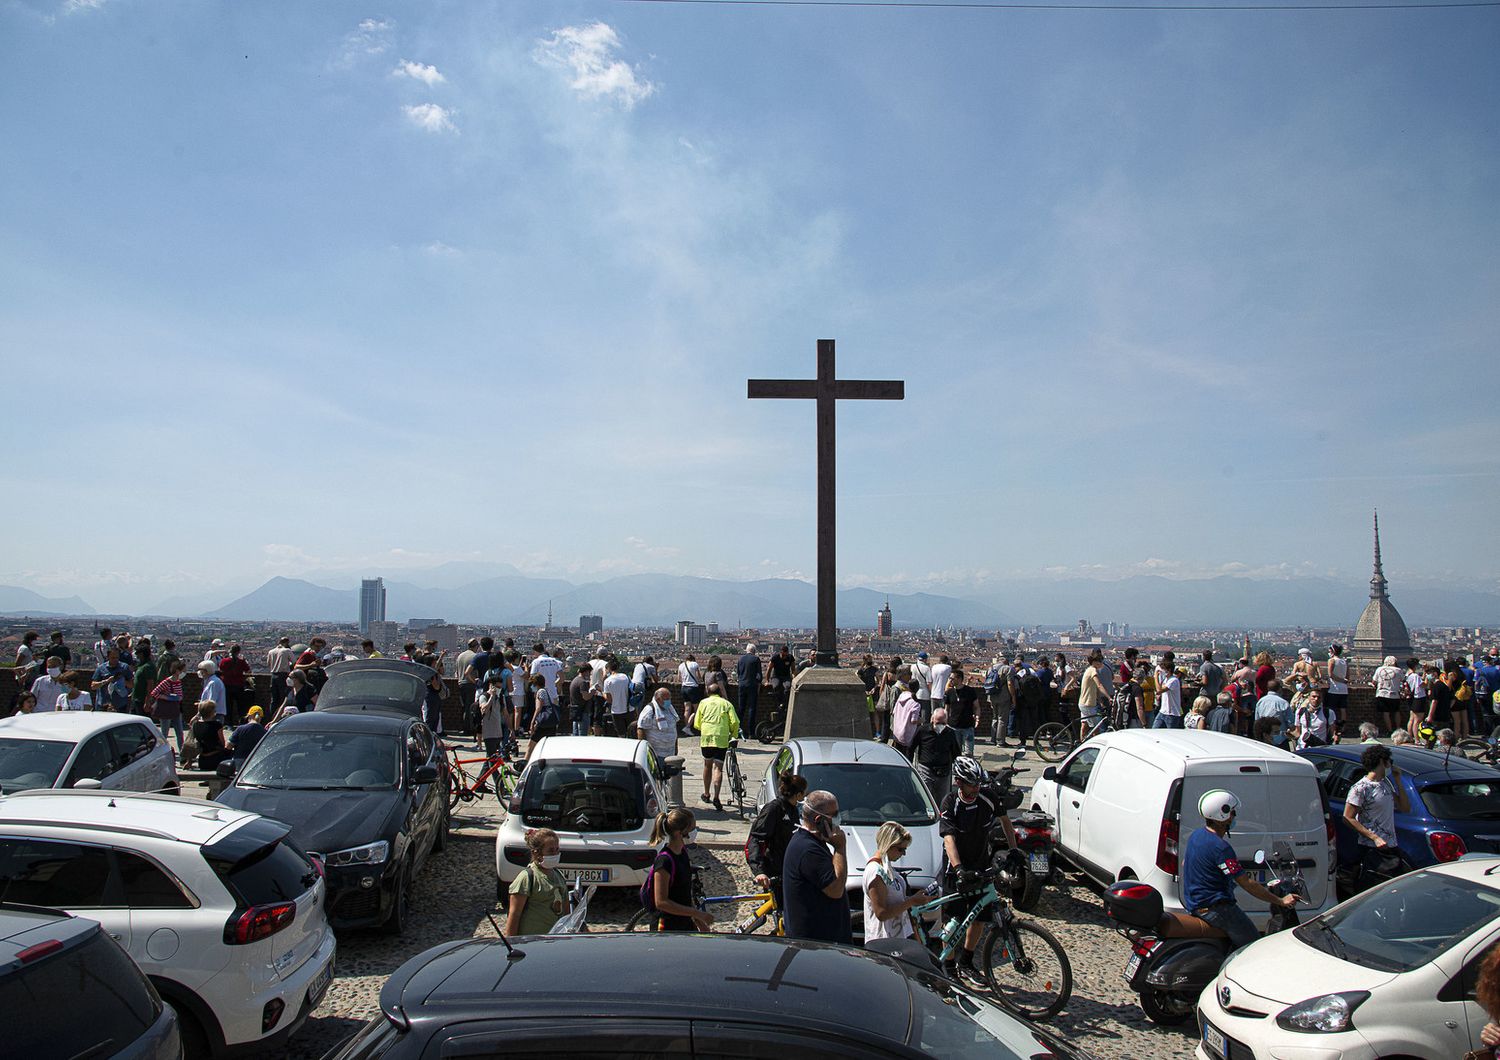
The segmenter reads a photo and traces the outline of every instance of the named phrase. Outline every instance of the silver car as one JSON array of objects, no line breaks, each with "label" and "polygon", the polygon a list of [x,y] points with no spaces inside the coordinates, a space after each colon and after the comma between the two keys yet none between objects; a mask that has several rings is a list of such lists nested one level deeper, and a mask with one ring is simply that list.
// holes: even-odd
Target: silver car
[{"label": "silver car", "polygon": [[0,794],[43,788],[99,788],[179,794],[174,752],[150,719],[130,714],[87,711],[56,711],[13,716],[0,721]]}]

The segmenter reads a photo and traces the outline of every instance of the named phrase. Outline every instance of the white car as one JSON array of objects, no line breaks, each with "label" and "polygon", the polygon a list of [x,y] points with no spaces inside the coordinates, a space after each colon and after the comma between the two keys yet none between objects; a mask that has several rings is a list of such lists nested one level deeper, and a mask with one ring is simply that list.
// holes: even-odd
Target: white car
[{"label": "white car", "polygon": [[200,800],[160,795],[78,790],[44,790],[0,797],[0,892],[7,901],[55,908],[99,922],[141,968],[161,995],[177,1012],[186,1056],[218,1055],[228,1049],[278,1049],[319,1003],[332,977],[335,941],[324,915],[324,886],[320,870],[286,838],[290,829],[281,822]]},{"label": "white car", "polygon": [[1199,998],[1199,1060],[1222,1060],[1249,1056],[1317,1060],[1373,1060],[1397,1056],[1414,1060],[1449,1060],[1481,1048],[1480,1033],[1489,1018],[1474,998],[1480,960],[1500,938],[1500,856],[1472,855],[1461,860],[1410,873],[1357,896],[1298,928],[1270,935],[1237,952]]},{"label": "white car", "polygon": [[943,861],[943,845],[938,833],[938,808],[912,765],[896,748],[869,739],[799,738],[786,742],[774,757],[761,784],[756,803],[762,807],[776,798],[777,776],[788,771],[805,777],[809,791],[827,790],[838,799],[840,824],[847,836],[847,858],[850,874],[845,884],[851,906],[863,915],[863,872],[874,851],[874,836],[881,822],[893,821],[907,828],[913,840],[899,867],[914,869],[907,881],[913,893],[935,881]]},{"label": "white car", "polygon": [[560,871],[568,880],[608,887],[640,887],[660,847],[650,841],[655,816],[667,806],[667,794],[657,759],[645,741],[611,737],[549,736],[539,741],[520,777],[496,837],[496,865],[500,897],[531,860],[524,833],[531,828],[546,827],[558,832],[561,851]]},{"label": "white car", "polygon": [[35,788],[98,788],[175,793],[179,791],[174,752],[149,719],[137,715],[88,711],[56,711],[13,716],[0,721],[0,795]]}]

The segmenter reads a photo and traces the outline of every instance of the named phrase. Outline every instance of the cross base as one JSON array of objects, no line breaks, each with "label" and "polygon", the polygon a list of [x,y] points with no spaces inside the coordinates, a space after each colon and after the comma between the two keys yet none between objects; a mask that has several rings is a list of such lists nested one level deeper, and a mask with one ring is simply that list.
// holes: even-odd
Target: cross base
[{"label": "cross base", "polygon": [[863,683],[855,672],[832,665],[818,665],[804,670],[794,678],[788,711],[787,739],[807,737],[826,737],[849,739],[870,739],[869,712]]}]

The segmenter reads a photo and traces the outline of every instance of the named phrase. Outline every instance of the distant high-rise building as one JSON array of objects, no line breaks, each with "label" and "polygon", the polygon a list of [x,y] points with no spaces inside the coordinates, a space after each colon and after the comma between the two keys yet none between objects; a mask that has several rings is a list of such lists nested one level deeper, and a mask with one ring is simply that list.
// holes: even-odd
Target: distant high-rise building
[{"label": "distant high-rise building", "polygon": [[891,639],[893,635],[893,616],[887,599],[883,606],[877,613],[876,637]]},{"label": "distant high-rise building", "polygon": [[688,623],[683,632],[683,645],[690,647],[704,647],[707,642],[707,628],[704,624]]},{"label": "distant high-rise building", "polygon": [[674,643],[681,644],[686,644],[686,630],[693,624],[691,620],[679,620],[675,623],[674,630]]},{"label": "distant high-rise building", "polygon": [[706,624],[706,632],[709,637],[716,637],[719,633],[719,624],[715,622]]},{"label": "distant high-rise building", "polygon": [[359,629],[362,636],[370,637],[371,624],[375,622],[384,622],[386,617],[386,593],[382,578],[362,579],[360,594]]},{"label": "distant high-rise building", "polygon": [[424,642],[429,640],[435,641],[439,651],[457,652],[459,642],[459,626],[452,624],[444,623],[440,621],[429,625],[420,631],[420,639]]},{"label": "distant high-rise building", "polygon": [[590,633],[603,632],[603,618],[599,615],[582,615],[579,619],[579,637],[587,637]]},{"label": "distant high-rise building", "polygon": [[383,652],[387,652],[399,649],[402,637],[402,629],[398,623],[391,621],[376,620],[371,622],[365,636],[374,642],[377,648]]},{"label": "distant high-rise building", "polygon": [[1351,663],[1366,670],[1378,668],[1386,656],[1395,656],[1401,663],[1412,654],[1410,638],[1405,622],[1391,603],[1387,594],[1387,582],[1383,574],[1377,511],[1374,517],[1374,567],[1370,587],[1370,599],[1359,619],[1355,631],[1350,659]]}]

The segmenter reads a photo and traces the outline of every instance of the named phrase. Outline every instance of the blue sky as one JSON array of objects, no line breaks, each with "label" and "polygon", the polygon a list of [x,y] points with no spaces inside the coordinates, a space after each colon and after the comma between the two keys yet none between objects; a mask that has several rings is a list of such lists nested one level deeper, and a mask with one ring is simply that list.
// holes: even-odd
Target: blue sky
[{"label": "blue sky", "polygon": [[1246,571],[1367,577],[1369,508],[1379,505],[1391,577],[1499,584],[1500,422],[1494,402],[1500,311],[1500,9],[1294,13],[891,10],[542,2],[397,4],[0,3],[0,343],[11,380],[34,379],[33,399],[13,388],[0,489],[29,499],[0,530],[0,582],[82,594],[101,606],[333,568],[388,573],[464,558],[581,578],[650,569],[738,578],[813,571],[812,408],[744,400],[745,377],[811,375],[816,338],[836,337],[844,376],[906,379],[908,400],[840,408],[841,578],[882,588],[961,587],[1012,574]]}]

